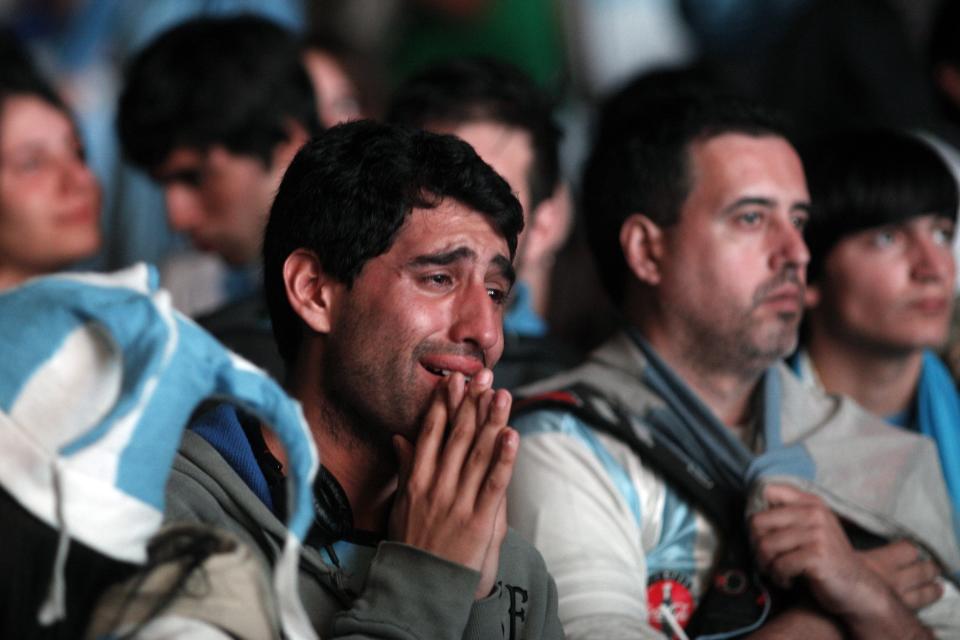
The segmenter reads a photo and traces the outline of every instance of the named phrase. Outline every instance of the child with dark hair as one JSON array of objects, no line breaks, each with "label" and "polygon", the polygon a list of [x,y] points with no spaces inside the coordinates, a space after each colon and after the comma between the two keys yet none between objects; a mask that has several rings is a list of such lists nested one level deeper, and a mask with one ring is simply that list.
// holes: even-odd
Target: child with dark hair
[{"label": "child with dark hair", "polygon": [[863,131],[836,135],[810,148],[803,154],[814,208],[805,233],[811,256],[808,273],[807,318],[802,347],[792,359],[793,366],[804,380],[833,394],[845,394],[889,423],[926,434],[938,442],[940,460],[955,507],[960,507],[960,405],[954,381],[934,351],[944,345],[948,335],[956,273],[952,244],[958,205],[958,186],[944,161],[933,148],[918,138],[889,131]]}]

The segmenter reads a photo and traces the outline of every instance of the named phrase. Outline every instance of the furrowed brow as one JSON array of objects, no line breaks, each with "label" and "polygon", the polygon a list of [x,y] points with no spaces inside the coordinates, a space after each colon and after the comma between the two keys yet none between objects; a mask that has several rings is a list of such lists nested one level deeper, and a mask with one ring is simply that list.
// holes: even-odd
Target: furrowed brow
[{"label": "furrowed brow", "polygon": [[[416,268],[430,266],[446,266],[462,260],[475,260],[478,256],[473,250],[465,247],[460,247],[451,251],[417,256],[408,263],[410,267]],[[510,260],[502,255],[497,255],[492,259],[492,264],[509,283],[512,288],[516,280],[515,270]]]},{"label": "furrowed brow", "polygon": [[459,247],[451,251],[417,256],[408,263],[413,267],[432,266],[446,266],[462,260],[476,259],[477,255],[473,250],[466,247]]}]

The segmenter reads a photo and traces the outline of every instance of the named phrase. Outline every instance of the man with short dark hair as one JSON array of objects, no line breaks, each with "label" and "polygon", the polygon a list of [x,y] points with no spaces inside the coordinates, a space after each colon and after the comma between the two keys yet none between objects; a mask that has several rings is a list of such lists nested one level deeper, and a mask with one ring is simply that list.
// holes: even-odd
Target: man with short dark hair
[{"label": "man with short dark hair", "polygon": [[517,260],[518,283],[505,318],[506,347],[504,358],[497,371],[497,380],[509,387],[542,378],[577,363],[578,359],[569,348],[558,341],[549,339],[545,318],[549,305],[551,278],[555,256],[566,240],[572,223],[568,189],[560,175],[559,156],[560,130],[553,115],[553,105],[545,93],[521,70],[505,62],[486,57],[464,57],[433,65],[407,79],[395,90],[386,120],[442,133],[451,133],[471,144],[484,161],[491,165],[509,184],[523,207],[526,227],[519,240]]},{"label": "man with short dark hair", "polygon": [[[152,176],[163,187],[170,226],[188,235],[197,249],[215,253],[232,268],[247,268],[258,273],[261,238],[271,204],[284,171],[298,148],[320,129],[312,86],[301,61],[299,46],[294,34],[267,20],[253,15],[196,19],[177,26],[161,34],[134,58],[126,73],[126,83],[119,102],[118,129],[126,157]],[[276,375],[281,366],[274,350],[259,291],[234,299],[233,303],[201,321],[218,338]]]},{"label": "man with short dark hair", "polygon": [[[801,236],[810,204],[801,161],[774,119],[751,105],[685,89],[637,104],[635,122],[603,127],[585,175],[584,195],[590,239],[608,292],[623,312],[627,326],[580,367],[520,392],[528,396],[513,421],[524,438],[509,496],[509,522],[538,547],[557,580],[561,615],[568,638],[623,638],[757,633],[757,637],[900,638],[956,633],[957,588],[936,576],[956,573],[960,560],[942,478],[931,442],[893,430],[847,401],[808,393],[778,360],[795,348],[809,254]],[[851,544],[875,548],[856,553]]]},{"label": "man with short dark hair", "polygon": [[[518,445],[518,435],[506,425],[511,400],[508,391],[493,391],[491,371],[503,349],[502,315],[514,278],[512,263],[523,215],[507,184],[459,139],[363,121],[336,126],[303,147],[283,177],[263,239],[265,290],[291,393],[300,401],[321,456],[322,467],[315,485],[316,519],[301,562],[301,596],[322,637],[346,635],[433,638],[560,638],[555,587],[536,551],[507,530],[505,495]],[[222,405],[199,418],[186,435],[168,492],[168,518],[197,518],[226,526],[257,546],[270,561],[283,535],[284,455],[266,429]]]}]

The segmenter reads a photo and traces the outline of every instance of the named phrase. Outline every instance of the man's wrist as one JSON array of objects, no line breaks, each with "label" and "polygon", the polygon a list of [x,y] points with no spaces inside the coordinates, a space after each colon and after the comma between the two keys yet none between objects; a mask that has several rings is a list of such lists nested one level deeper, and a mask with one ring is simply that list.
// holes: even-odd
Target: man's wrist
[{"label": "man's wrist", "polygon": [[926,639],[934,637],[919,621],[912,611],[906,607],[892,589],[877,579],[878,587],[874,596],[861,598],[857,607],[840,616],[853,638],[878,638]]}]

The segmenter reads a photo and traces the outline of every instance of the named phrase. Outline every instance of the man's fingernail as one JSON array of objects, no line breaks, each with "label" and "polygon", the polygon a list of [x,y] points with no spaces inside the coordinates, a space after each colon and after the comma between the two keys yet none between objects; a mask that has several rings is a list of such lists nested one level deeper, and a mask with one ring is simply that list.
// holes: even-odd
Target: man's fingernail
[{"label": "man's fingernail", "polygon": [[493,377],[492,372],[488,369],[483,369],[477,373],[473,380],[479,386],[484,387],[488,386],[492,383]]},{"label": "man's fingernail", "polygon": [[502,436],[502,442],[503,446],[508,447],[516,447],[518,443],[519,436],[517,432],[511,428],[504,429]]}]

